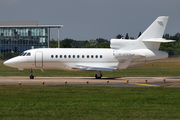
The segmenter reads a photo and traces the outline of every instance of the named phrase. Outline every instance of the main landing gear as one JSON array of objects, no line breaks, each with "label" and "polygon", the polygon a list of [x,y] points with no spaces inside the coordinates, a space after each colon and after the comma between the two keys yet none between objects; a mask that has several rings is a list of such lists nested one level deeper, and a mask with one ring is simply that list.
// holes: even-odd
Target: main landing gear
[{"label": "main landing gear", "polygon": [[95,79],[96,78],[97,79],[101,79],[102,76],[101,71],[96,71]]},{"label": "main landing gear", "polygon": [[31,72],[30,79],[34,79],[33,73],[33,69],[30,69],[30,74]]}]

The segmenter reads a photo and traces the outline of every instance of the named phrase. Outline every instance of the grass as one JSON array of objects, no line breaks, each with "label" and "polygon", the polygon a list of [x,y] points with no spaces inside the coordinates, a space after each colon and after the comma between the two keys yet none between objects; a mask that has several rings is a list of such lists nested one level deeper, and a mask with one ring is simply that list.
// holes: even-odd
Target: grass
[{"label": "grass", "polygon": [[0,86],[0,119],[12,119],[16,120],[27,119],[27,120],[34,119],[60,119],[64,120],[73,119],[87,119],[91,120],[116,119],[165,119],[180,119],[180,113],[179,115],[180,107],[180,89],[174,88],[150,87],[130,88],[108,87],[92,87],[80,86],[82,87],[74,86]]},{"label": "grass", "polygon": [[[179,72],[180,70],[180,61],[179,61],[175,59],[173,62],[173,60],[169,61],[160,61],[154,62],[147,64],[135,67],[131,67],[121,71],[122,70],[108,71],[102,71],[103,76],[106,77],[122,77],[144,76],[148,77],[159,76],[180,76]],[[94,77],[95,73],[95,71],[75,71],[57,70],[44,70],[44,72],[41,72],[41,70],[34,70],[35,72],[34,76],[46,76],[50,77],[57,76],[64,76],[62,77],[69,76],[79,76]],[[0,76],[29,76],[30,74],[29,70],[19,71],[17,69],[4,66],[1,62],[0,65]]]},{"label": "grass", "polygon": [[[40,119],[44,120],[55,119],[70,120],[75,119],[82,120],[86,119],[91,120],[100,120],[107,119],[112,120],[127,119],[131,120],[132,119],[168,119],[180,119],[180,88],[148,87],[138,87],[133,88],[119,87],[112,87],[68,86],[26,86],[4,85],[0,85],[0,118],[3,120],[22,120],[26,119],[29,120]],[[103,76],[113,77],[130,76],[179,76],[180,67],[179,69],[180,61],[160,61],[136,67],[132,67],[122,71],[119,70],[111,72],[102,72]],[[94,76],[95,72],[93,71],[73,71],[51,70],[43,70],[46,72],[42,72],[39,70],[35,70],[35,76]],[[0,63],[0,76],[29,76],[29,70],[19,71],[13,68],[7,67]]]}]

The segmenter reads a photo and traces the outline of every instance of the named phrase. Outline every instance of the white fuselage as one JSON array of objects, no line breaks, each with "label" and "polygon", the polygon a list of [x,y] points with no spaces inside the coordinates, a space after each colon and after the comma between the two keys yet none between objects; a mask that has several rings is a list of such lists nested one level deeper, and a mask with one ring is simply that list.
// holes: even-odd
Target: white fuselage
[{"label": "white fuselage", "polygon": [[143,64],[147,62],[151,62],[152,60],[163,59],[168,57],[168,55],[166,52],[160,51],[155,50],[155,51],[147,49],[128,50],[128,51],[123,50],[109,49],[84,49],[78,48],[80,49],[74,48],[45,48],[43,49],[34,49],[25,51],[24,53],[30,53],[30,55],[18,56],[7,61],[4,64],[8,66],[17,68],[34,69],[67,69],[69,70],[76,67],[77,66],[82,66],[100,68],[111,68],[118,69],[121,64],[122,64],[130,57],[128,56],[134,55],[132,60],[128,66],[132,66],[139,65]]}]

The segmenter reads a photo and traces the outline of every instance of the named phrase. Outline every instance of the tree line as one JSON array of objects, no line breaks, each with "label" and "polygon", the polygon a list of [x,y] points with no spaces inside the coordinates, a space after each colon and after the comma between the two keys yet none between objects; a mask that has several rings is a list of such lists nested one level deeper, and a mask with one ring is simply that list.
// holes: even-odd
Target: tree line
[{"label": "tree line", "polygon": [[[65,39],[60,41],[60,48],[110,48],[110,41],[106,39],[100,38],[99,38],[92,40],[88,40],[80,41],[67,38]],[[159,50],[165,51],[169,53],[169,55],[180,55],[180,33],[176,33],[175,35],[164,34],[163,37],[164,38],[168,40],[176,40],[176,42],[166,43],[161,43]],[[58,41],[53,39],[50,42],[50,48],[57,48],[58,46]],[[128,33],[125,35],[125,39],[132,39],[133,41],[134,37],[129,37]],[[123,38],[123,35],[119,34],[114,38],[120,39]],[[141,33],[140,31],[138,37],[142,34]]]},{"label": "tree line", "polygon": [[[87,41],[89,40],[81,41],[74,40],[72,39],[67,38],[65,39],[60,41],[60,48],[110,48],[110,41],[107,40],[102,38],[98,38],[94,40],[91,40]],[[50,41],[50,48],[57,48],[58,46],[58,41],[53,39]]]},{"label": "tree line", "polygon": [[166,34],[162,37],[168,40],[177,40],[175,42],[165,43],[161,43],[160,48],[160,50],[165,51],[169,53],[169,55],[180,55],[180,33],[176,33],[176,34],[172,36],[168,34]]}]

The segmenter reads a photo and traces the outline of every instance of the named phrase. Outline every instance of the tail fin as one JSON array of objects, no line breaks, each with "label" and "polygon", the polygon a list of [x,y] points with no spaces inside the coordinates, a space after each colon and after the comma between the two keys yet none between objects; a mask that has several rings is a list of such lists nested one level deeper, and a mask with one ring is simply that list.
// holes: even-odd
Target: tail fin
[{"label": "tail fin", "polygon": [[114,49],[130,50],[139,49],[145,49],[158,50],[160,45],[160,43],[165,42],[163,43],[170,42],[175,42],[175,40],[166,40],[161,37],[163,36],[168,20],[169,16],[160,16],[146,29],[138,39],[134,40],[130,40],[116,39],[111,39],[111,48]]},{"label": "tail fin", "polygon": [[163,35],[169,18],[168,16],[161,16],[157,18],[143,33],[137,40],[139,41],[143,41],[144,45],[149,49],[151,49],[158,50],[160,46],[160,43],[175,42],[175,40],[166,40],[162,38]]},{"label": "tail fin", "polygon": [[146,29],[138,39],[139,40],[153,38],[162,38],[163,35],[168,21],[168,18],[170,17],[166,16],[161,16],[159,17]]}]

